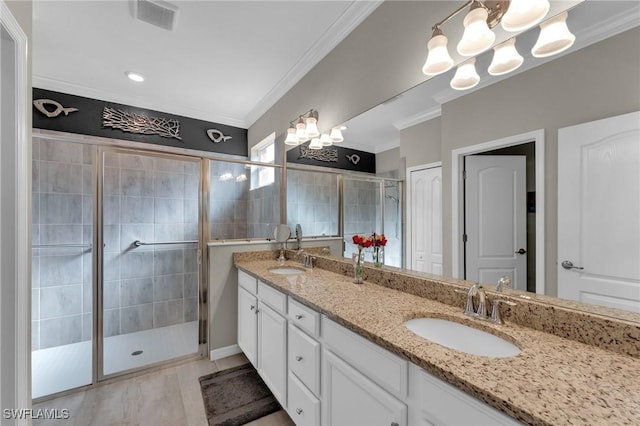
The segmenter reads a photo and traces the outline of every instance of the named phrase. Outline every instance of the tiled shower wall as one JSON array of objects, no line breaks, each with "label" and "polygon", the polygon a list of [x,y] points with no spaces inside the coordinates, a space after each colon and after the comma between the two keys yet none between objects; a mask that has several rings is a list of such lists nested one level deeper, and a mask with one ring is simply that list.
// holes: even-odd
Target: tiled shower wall
[{"label": "tiled shower wall", "polygon": [[[96,147],[86,145],[44,140],[33,137],[32,180],[33,187],[32,234],[33,253],[32,260],[32,349],[36,350],[83,341],[90,340],[92,332],[92,253],[90,247],[67,248],[60,245],[68,244],[89,246],[92,242],[93,228],[93,165]],[[45,248],[37,248],[43,245],[53,246]]]},{"label": "tiled shower wall", "polygon": [[[349,257],[350,253],[357,252],[356,246],[352,244],[352,235],[357,234],[370,235],[374,232],[381,233],[380,187],[383,182],[360,180],[344,179],[343,184],[344,208],[344,229],[345,255]],[[365,252],[365,259],[371,261],[371,248]]]},{"label": "tiled shower wall", "polygon": [[274,183],[252,189],[252,179],[256,179],[256,174],[251,173],[252,168],[243,164],[210,160],[210,187],[209,202],[210,240],[261,238],[271,238],[276,225],[280,223],[280,169],[274,168]]},{"label": "tiled shower wall", "polygon": [[338,196],[337,175],[326,173],[295,170],[287,170],[287,219],[290,229],[294,232],[296,224],[300,224],[304,236],[331,236],[338,235]]},{"label": "tiled shower wall", "polygon": [[103,301],[104,313],[103,324],[105,337],[198,320],[198,269],[196,244],[143,246],[135,248],[133,241],[156,242],[198,240],[198,226],[199,162],[190,162],[173,159],[107,152],[104,159],[103,213],[104,231],[104,280]]}]

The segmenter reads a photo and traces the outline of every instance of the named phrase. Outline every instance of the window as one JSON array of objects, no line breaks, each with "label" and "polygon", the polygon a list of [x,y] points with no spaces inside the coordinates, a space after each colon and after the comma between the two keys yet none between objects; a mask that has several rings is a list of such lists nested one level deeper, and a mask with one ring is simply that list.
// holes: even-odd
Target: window
[{"label": "window", "polygon": [[[254,161],[266,163],[275,163],[275,132],[251,148],[251,160]],[[273,184],[275,180],[275,171],[273,167],[251,166],[251,189],[255,189]]]}]

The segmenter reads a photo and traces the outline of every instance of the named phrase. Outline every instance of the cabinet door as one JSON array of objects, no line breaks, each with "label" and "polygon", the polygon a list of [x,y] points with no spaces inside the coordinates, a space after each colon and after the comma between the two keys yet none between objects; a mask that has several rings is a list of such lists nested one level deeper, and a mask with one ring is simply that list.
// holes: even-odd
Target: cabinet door
[{"label": "cabinet door", "polygon": [[407,405],[392,396],[372,381],[357,371],[333,353],[326,350],[322,353],[324,358],[322,391],[324,396],[322,421],[324,425],[339,426],[402,426],[407,424]]},{"label": "cabinet door", "polygon": [[287,354],[286,346],[287,340],[287,322],[285,318],[267,305],[259,301],[258,306],[258,365],[257,369],[262,378],[281,405],[286,408]]},{"label": "cabinet door", "polygon": [[257,367],[257,298],[243,288],[238,286],[238,322],[237,337],[239,346],[252,364]]}]

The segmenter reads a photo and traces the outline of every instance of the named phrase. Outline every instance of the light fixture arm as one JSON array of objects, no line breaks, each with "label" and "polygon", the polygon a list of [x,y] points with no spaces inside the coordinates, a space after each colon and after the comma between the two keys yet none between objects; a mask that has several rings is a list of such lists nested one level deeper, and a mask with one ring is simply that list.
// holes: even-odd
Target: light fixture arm
[{"label": "light fixture arm", "polygon": [[295,127],[296,123],[297,123],[301,120],[305,120],[310,117],[314,117],[317,121],[319,117],[318,111],[313,109],[310,109],[310,110],[296,117],[294,120],[290,121],[290,123],[291,127]]},{"label": "light fixture arm", "polygon": [[440,27],[471,5],[471,9],[478,7],[481,7],[487,10],[489,16],[487,21],[490,28],[495,27],[500,21],[502,17],[509,7],[509,1],[493,1],[469,0],[451,13],[439,22],[436,23],[432,28],[433,32],[439,31],[441,32]]}]

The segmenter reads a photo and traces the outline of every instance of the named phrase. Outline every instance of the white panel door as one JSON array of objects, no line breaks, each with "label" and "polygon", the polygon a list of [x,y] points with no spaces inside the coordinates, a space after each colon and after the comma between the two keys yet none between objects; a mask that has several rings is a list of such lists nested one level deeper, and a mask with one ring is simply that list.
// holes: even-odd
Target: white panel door
[{"label": "white panel door", "polygon": [[[559,130],[558,216],[558,296],[589,303],[640,312],[640,111],[619,116],[566,128]],[[573,269],[566,262],[572,262]]]},{"label": "white panel door", "polygon": [[467,238],[465,246],[466,270],[466,279],[485,283],[496,284],[502,275],[510,276],[515,289],[526,290],[526,270],[527,264],[526,245],[526,156],[504,156],[472,155],[465,158],[466,177],[465,182],[465,231]]},{"label": "white panel door", "polygon": [[418,271],[442,275],[442,167],[436,167],[412,171],[410,175],[411,193],[411,220],[409,233],[411,240],[411,269]]}]

